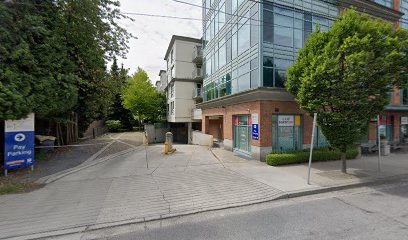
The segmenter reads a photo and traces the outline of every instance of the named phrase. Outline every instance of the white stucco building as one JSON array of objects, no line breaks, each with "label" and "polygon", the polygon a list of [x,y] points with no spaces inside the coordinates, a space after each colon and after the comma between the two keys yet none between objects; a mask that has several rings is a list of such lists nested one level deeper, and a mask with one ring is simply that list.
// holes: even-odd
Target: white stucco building
[{"label": "white stucco building", "polygon": [[175,140],[180,142],[191,143],[191,132],[194,130],[200,130],[201,126],[201,110],[196,109],[196,104],[202,101],[201,89],[202,87],[202,73],[201,69],[202,61],[202,52],[201,50],[202,40],[198,39],[180,36],[173,36],[171,40],[165,56],[167,67],[167,82],[165,89],[167,100],[167,120],[170,124]]}]

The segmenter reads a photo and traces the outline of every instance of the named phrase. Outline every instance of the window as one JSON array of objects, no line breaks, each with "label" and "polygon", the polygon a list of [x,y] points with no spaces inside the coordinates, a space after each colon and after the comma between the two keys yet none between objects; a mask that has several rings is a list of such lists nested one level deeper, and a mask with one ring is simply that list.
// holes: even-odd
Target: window
[{"label": "window", "polygon": [[286,69],[293,64],[292,60],[283,59],[279,58],[274,58],[265,56],[264,59],[263,66],[264,64],[264,72],[263,86],[268,87],[276,87],[283,88],[286,80]]},{"label": "window", "polygon": [[237,0],[232,0],[232,13],[233,13],[237,10],[238,6]]},{"label": "window", "polygon": [[232,11],[232,4],[231,0],[226,0],[225,10],[226,14],[225,17],[226,15],[226,21],[228,21],[231,17],[232,13],[231,15]]},{"label": "window", "polygon": [[231,50],[232,46],[231,44],[232,42],[230,38],[227,40],[226,47],[226,60],[228,64],[232,59],[232,48]]},{"label": "window", "polygon": [[221,29],[224,25],[226,21],[226,6],[225,1],[221,1],[223,2],[222,4],[222,6],[220,2],[221,7],[220,8],[218,19],[219,23],[219,29]]},{"label": "window", "polygon": [[293,12],[291,11],[278,8],[275,8],[274,21],[275,26],[274,31],[274,44],[291,47],[293,46],[293,22],[294,24]]},{"label": "window", "polygon": [[212,74],[212,60],[211,56],[207,56],[206,58],[205,67],[205,71],[206,77]]},{"label": "window", "polygon": [[251,28],[250,33],[251,43],[251,47],[257,44],[258,44],[259,38],[259,24],[260,22],[258,21],[259,17],[257,9],[257,5],[255,5],[251,8],[251,12],[250,27]]},{"label": "window", "polygon": [[273,34],[274,30],[273,25],[273,12],[269,11],[265,9],[263,12],[264,16],[263,35],[263,40],[266,42],[273,43]]},{"label": "window", "polygon": [[174,52],[175,51],[171,50],[170,55],[170,63],[173,63],[174,61]]},{"label": "window", "polygon": [[257,88],[259,85],[259,75],[258,58],[254,58],[256,59],[252,59],[250,63],[251,72],[250,76],[251,88]]},{"label": "window", "polygon": [[240,27],[238,31],[238,55],[242,54],[244,52],[250,48],[250,21],[246,19],[250,18],[249,17],[248,14],[249,13],[245,14],[245,18],[241,18],[240,23],[239,22]]},{"label": "window", "polygon": [[313,15],[308,12],[298,11],[294,11],[277,7],[267,6],[269,7],[264,7],[264,12],[263,41],[281,46],[299,49],[303,47],[304,43],[310,35],[316,28],[317,23],[322,31],[327,31],[333,22],[327,18]]},{"label": "window", "polygon": [[237,37],[237,33],[234,33],[232,36],[232,59],[235,59],[238,55],[238,49],[237,40],[238,42]]},{"label": "window", "polygon": [[385,6],[389,8],[393,8],[393,0],[374,0],[375,2],[381,5]]},{"label": "window", "polygon": [[172,66],[171,69],[171,77],[174,78],[175,78],[175,73],[174,66]]},{"label": "window", "polygon": [[174,112],[175,108],[174,110],[175,106],[174,105],[174,101],[172,101],[171,104],[171,115],[174,115]]},{"label": "window", "polygon": [[220,68],[226,65],[226,58],[227,60],[226,53],[226,46],[225,41],[221,41],[223,42],[220,42],[220,46],[221,45],[219,49],[219,66]]},{"label": "window", "polygon": [[400,24],[402,28],[408,28],[408,0],[401,0],[400,3],[400,11],[405,14],[401,17]]},{"label": "window", "polygon": [[401,104],[404,105],[408,105],[408,89],[405,89],[401,90]]}]

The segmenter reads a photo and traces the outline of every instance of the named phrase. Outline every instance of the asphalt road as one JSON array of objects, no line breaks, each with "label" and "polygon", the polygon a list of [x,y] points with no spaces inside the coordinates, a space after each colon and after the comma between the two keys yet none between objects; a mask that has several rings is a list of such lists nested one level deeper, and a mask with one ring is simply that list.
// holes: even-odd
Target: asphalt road
[{"label": "asphalt road", "polygon": [[210,212],[142,224],[138,224],[103,230],[83,235],[79,239],[107,239],[111,240],[140,239],[190,239],[297,239],[357,239],[361,240],[366,239],[394,239],[398,240],[408,239],[408,182],[400,182],[390,185],[385,185],[374,187],[368,187],[293,199],[289,199],[243,207]]}]

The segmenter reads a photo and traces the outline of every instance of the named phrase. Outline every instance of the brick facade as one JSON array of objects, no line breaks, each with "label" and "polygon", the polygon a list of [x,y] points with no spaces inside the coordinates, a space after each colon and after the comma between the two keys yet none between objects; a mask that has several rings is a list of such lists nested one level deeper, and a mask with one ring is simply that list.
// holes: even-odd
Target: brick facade
[{"label": "brick facade", "polygon": [[[203,109],[202,116],[203,116],[202,127],[204,133],[218,136],[215,132],[216,128],[211,122],[210,117],[217,116],[222,116],[223,124],[223,135],[225,140],[233,141],[233,116],[238,115],[243,115],[258,114],[259,120],[259,140],[251,140],[251,146],[257,148],[265,149],[270,152],[272,151],[272,114],[296,114],[302,116],[303,136],[303,144],[309,145],[310,143],[312,124],[312,118],[300,110],[296,102],[268,101],[254,101],[254,102],[238,104],[219,108]],[[264,156],[260,156],[256,158],[263,160]]]},{"label": "brick facade", "polygon": [[[216,138],[227,140],[227,142],[233,142],[233,116],[238,115],[243,115],[258,114],[259,120],[259,140],[251,140],[251,145],[254,149],[254,151],[260,151],[260,149],[267,153],[271,152],[273,143],[272,130],[272,116],[275,114],[288,114],[301,115],[302,123],[302,128],[303,144],[304,148],[310,147],[313,119],[304,112],[300,110],[298,104],[292,101],[279,101],[263,100],[233,105],[217,108],[203,109],[202,116],[203,116],[202,129],[204,133],[212,135]],[[400,122],[401,116],[408,116],[408,112],[396,112],[386,111],[383,115],[393,119],[392,124],[393,124],[392,133],[394,142],[399,144],[400,138]],[[370,122],[368,129],[368,142],[374,144],[375,144],[377,137],[377,122]],[[257,159],[264,160],[266,153],[251,153]],[[222,123],[222,133],[217,132],[220,125]],[[212,120],[210,119],[215,116],[219,116],[219,120]],[[231,149],[232,145],[226,148]]]}]

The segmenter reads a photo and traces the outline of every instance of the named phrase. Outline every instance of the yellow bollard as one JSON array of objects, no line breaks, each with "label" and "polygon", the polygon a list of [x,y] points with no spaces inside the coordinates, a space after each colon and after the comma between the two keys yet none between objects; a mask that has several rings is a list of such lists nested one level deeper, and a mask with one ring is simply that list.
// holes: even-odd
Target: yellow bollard
[{"label": "yellow bollard", "polygon": [[166,142],[164,146],[165,146],[164,154],[168,154],[168,145]]}]

